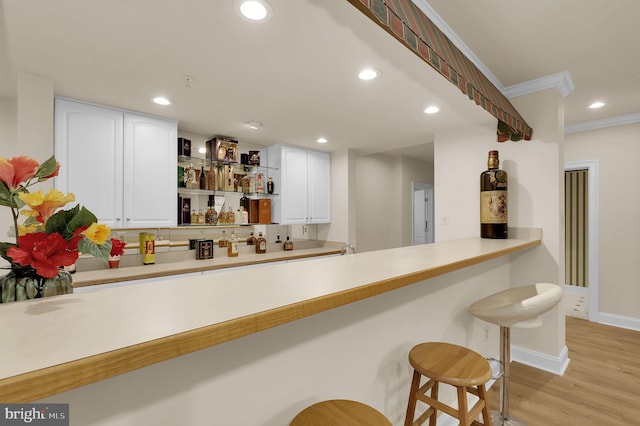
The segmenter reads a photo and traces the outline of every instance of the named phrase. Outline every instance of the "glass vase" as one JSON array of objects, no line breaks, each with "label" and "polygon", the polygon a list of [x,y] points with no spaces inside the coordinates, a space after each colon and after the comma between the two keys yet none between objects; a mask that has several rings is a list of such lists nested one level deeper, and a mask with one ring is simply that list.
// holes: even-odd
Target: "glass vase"
[{"label": "glass vase", "polygon": [[40,298],[73,293],[72,275],[64,270],[60,270],[56,276],[52,278],[45,278],[37,274],[35,270],[31,268],[12,268],[9,273],[0,278],[0,303],[6,303],[10,302]]}]

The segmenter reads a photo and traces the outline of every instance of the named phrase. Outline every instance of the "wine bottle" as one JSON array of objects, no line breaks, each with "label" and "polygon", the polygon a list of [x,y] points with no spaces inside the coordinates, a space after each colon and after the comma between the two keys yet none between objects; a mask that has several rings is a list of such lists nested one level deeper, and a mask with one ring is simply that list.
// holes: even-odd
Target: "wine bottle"
[{"label": "wine bottle", "polygon": [[499,162],[498,151],[490,150],[488,156],[488,169],[481,173],[480,178],[480,224],[481,238],[504,239],[508,237],[508,208],[507,187],[508,185],[507,172],[499,169]]},{"label": "wine bottle", "polygon": [[199,179],[199,189],[203,190],[207,189],[207,180],[205,171],[204,166],[201,169]]}]

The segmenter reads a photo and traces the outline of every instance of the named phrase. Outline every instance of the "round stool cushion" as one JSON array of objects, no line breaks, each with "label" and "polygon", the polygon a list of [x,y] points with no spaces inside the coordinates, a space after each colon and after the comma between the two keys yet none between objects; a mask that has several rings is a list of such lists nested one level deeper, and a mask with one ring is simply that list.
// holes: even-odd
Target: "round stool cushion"
[{"label": "round stool cushion", "polygon": [[491,369],[487,360],[476,352],[462,346],[439,342],[428,342],[416,345],[409,353],[409,360],[412,367],[422,375],[436,381],[456,386],[478,386],[487,382],[491,377]]},{"label": "round stool cushion", "polygon": [[382,414],[375,409],[365,404],[356,401],[346,400],[328,400],[311,405],[299,413],[290,424],[290,426],[392,426],[389,420]]}]

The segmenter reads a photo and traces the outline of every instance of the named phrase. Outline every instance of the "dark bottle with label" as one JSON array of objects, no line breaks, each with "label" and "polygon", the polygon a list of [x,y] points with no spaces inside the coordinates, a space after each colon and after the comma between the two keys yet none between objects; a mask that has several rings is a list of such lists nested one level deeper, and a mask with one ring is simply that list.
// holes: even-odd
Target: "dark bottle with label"
[{"label": "dark bottle with label", "polygon": [[488,169],[480,174],[480,225],[482,238],[505,239],[508,237],[508,221],[507,172],[499,169],[499,162],[498,151],[493,150],[488,153]]},{"label": "dark bottle with label", "polygon": [[203,189],[201,190],[207,189],[207,181],[206,174],[204,168],[202,166],[199,178],[199,189]]},{"label": "dark bottle with label", "polygon": [[274,183],[271,176],[270,178],[269,176],[267,184],[267,191],[269,194],[273,194],[274,192]]}]

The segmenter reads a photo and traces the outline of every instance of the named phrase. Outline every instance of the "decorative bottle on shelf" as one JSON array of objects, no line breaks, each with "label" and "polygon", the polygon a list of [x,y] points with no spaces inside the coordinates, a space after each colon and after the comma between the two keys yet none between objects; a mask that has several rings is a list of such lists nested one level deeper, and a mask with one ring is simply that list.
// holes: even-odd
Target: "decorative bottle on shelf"
[{"label": "decorative bottle on shelf", "polygon": [[220,248],[227,247],[228,240],[227,239],[226,235],[226,231],[223,230],[222,232],[222,236],[220,237],[218,241],[218,245]]},{"label": "decorative bottle on shelf", "polygon": [[259,232],[259,236],[257,237],[255,241],[256,251],[257,254],[261,254],[266,253],[266,239],[263,237],[262,232]]},{"label": "decorative bottle on shelf", "polygon": [[274,192],[274,183],[271,176],[270,178],[269,176],[267,184],[267,191],[269,194],[273,194]]},{"label": "decorative bottle on shelf", "polygon": [[201,169],[199,179],[199,189],[203,190],[207,189],[207,182],[206,173],[203,166]]},{"label": "decorative bottle on shelf", "polygon": [[249,237],[247,238],[246,243],[248,246],[255,245],[255,241],[254,232],[251,232]]},{"label": "decorative bottle on shelf", "polygon": [[248,211],[243,207],[241,207],[242,222],[240,223],[244,224],[248,224],[249,223],[248,220],[249,219],[248,215]]},{"label": "decorative bottle on shelf", "polygon": [[205,224],[205,215],[202,211],[202,209],[201,208],[198,212],[197,217],[197,222],[200,226],[201,225]]},{"label": "decorative bottle on shelf", "polygon": [[227,243],[227,251],[228,257],[237,257],[238,255],[238,242],[235,233],[232,233],[230,238]]},{"label": "decorative bottle on shelf", "polygon": [[480,225],[482,238],[503,239],[507,238],[508,234],[508,223],[507,172],[499,169],[499,162],[498,151],[490,150],[488,156],[488,169],[480,174]]},{"label": "decorative bottle on shelf", "polygon": [[196,225],[198,222],[198,217],[196,212],[195,209],[193,209],[190,216],[190,222],[192,225]]},{"label": "decorative bottle on shelf", "polygon": [[214,195],[209,195],[208,207],[207,211],[205,215],[205,220],[206,224],[211,225],[216,225],[218,221],[218,216],[214,206],[215,206],[215,200]]},{"label": "decorative bottle on shelf", "polygon": [[289,236],[287,236],[283,246],[284,250],[287,251],[293,250],[293,242],[291,241]]},{"label": "decorative bottle on shelf", "polygon": [[221,167],[216,167],[216,179],[215,177],[216,183],[216,187],[215,189],[220,191],[224,189],[224,175],[223,168]]},{"label": "decorative bottle on shelf", "polygon": [[207,189],[210,190],[216,190],[216,172],[214,167],[212,163],[211,167],[207,173]]},{"label": "decorative bottle on shelf", "polygon": [[280,235],[277,235],[277,237],[275,241],[276,244],[278,244],[282,243],[282,240],[280,239]]}]

